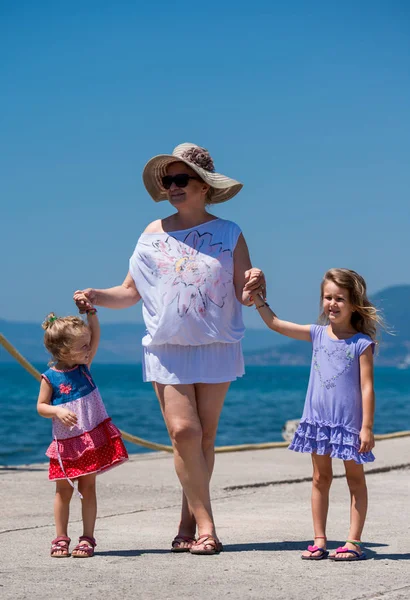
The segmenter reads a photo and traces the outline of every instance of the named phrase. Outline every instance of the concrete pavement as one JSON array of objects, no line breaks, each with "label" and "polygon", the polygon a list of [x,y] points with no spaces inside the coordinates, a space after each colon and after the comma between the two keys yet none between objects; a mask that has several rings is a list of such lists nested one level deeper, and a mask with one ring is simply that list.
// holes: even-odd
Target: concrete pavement
[{"label": "concrete pavement", "polygon": [[[52,506],[54,485],[47,480],[47,465],[33,465],[12,469],[0,468],[0,596],[3,600],[72,598],[84,598],[90,595],[152,600],[164,600],[189,597],[196,600],[221,598],[245,600],[257,599],[317,600],[325,597],[348,600],[410,600],[410,437],[379,442],[375,451],[377,461],[367,468],[370,504],[368,519],[363,537],[370,560],[357,563],[335,564],[331,561],[309,562],[300,560],[300,553],[311,542],[312,530],[310,511],[310,457],[281,449],[242,452],[218,455],[213,480],[213,505],[220,538],[226,550],[218,556],[173,555],[168,551],[179,519],[180,490],[173,468],[172,457],[167,454],[136,455],[127,464],[98,477],[99,516],[96,529],[97,553],[92,560],[49,559],[49,545],[54,536]],[[330,549],[341,545],[347,534],[349,519],[349,498],[341,461],[334,461],[336,477],[332,487],[328,532]],[[73,497],[70,535],[74,543],[81,532],[80,501]]]}]

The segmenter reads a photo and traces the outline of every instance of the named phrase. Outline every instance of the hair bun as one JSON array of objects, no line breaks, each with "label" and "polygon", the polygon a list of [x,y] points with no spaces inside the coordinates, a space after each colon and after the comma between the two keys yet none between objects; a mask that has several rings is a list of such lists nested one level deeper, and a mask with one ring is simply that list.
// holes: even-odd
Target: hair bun
[{"label": "hair bun", "polygon": [[42,328],[45,330],[46,330],[56,321],[58,317],[55,315],[56,314],[52,312],[48,314],[42,324]]}]

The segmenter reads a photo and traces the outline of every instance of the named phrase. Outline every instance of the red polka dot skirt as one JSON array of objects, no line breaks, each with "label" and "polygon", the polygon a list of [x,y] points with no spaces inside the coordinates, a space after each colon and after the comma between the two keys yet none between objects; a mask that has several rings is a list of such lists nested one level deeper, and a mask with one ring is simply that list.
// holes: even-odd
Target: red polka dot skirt
[{"label": "red polka dot skirt", "polygon": [[121,433],[111,421],[111,419],[107,419],[93,430],[76,437],[63,440],[54,440],[48,449],[46,455],[50,457],[49,474],[49,480],[55,480],[69,478],[73,479],[92,473],[101,473],[123,463],[129,458],[121,437]]}]

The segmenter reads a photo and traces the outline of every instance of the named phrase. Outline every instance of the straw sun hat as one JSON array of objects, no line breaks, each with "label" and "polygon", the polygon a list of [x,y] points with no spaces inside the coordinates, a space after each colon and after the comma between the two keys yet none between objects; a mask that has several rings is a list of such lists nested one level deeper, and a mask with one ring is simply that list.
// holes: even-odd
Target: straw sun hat
[{"label": "straw sun hat", "polygon": [[143,179],[145,187],[153,199],[157,202],[168,199],[167,193],[162,184],[162,177],[166,175],[166,170],[168,165],[175,162],[183,162],[199,175],[204,182],[211,186],[212,190],[209,201],[211,203],[220,203],[228,200],[237,194],[244,185],[237,181],[226,176],[215,172],[213,161],[208,151],[203,148],[191,143],[184,143],[177,146],[173,151],[171,155],[167,154],[156,156],[149,160],[144,169],[143,174]]}]

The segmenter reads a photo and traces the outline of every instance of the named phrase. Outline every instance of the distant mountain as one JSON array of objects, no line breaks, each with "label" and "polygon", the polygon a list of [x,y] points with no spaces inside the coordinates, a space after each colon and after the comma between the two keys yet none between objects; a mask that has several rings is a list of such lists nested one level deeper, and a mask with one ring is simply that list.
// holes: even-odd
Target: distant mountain
[{"label": "distant mountain", "polygon": [[[141,324],[101,324],[101,341],[95,362],[109,364],[119,363],[123,364],[141,362],[141,340],[145,332],[145,326]],[[43,331],[40,324],[35,323],[11,322],[0,319],[0,331],[28,361],[38,363],[47,362],[49,357],[43,345]],[[247,329],[243,343],[244,352],[252,352],[283,343],[283,339],[267,329]],[[0,345],[0,364],[15,361]]]},{"label": "distant mountain", "polygon": [[[410,320],[409,316],[410,300],[410,285],[397,285],[385,289],[373,295],[371,299],[375,306],[381,310],[388,329],[393,335],[382,331],[379,338],[380,343],[376,357],[376,363],[380,366],[393,366],[401,368],[410,368]],[[245,360],[247,364],[260,365],[309,365],[311,361],[311,345],[305,342],[292,341],[284,345],[271,347],[261,351],[248,353],[245,350]]]},{"label": "distant mountain", "polygon": [[[381,338],[380,349],[376,358],[377,364],[387,366],[410,367],[410,320],[409,316],[410,298],[410,285],[399,285],[387,288],[373,295],[372,300],[378,308],[382,311],[389,330],[393,331],[394,335],[383,332]],[[291,341],[267,329],[247,329],[243,343],[246,364],[263,365],[309,365],[311,360],[311,345],[305,342]],[[141,339],[146,331],[143,324],[102,324],[102,334],[96,362],[109,364],[116,363],[132,363],[141,362]],[[0,320],[0,332],[31,362],[48,362],[48,356],[43,346],[43,331],[40,324],[13,322]],[[0,346],[0,363],[10,362],[15,360]]]}]

